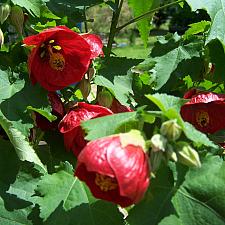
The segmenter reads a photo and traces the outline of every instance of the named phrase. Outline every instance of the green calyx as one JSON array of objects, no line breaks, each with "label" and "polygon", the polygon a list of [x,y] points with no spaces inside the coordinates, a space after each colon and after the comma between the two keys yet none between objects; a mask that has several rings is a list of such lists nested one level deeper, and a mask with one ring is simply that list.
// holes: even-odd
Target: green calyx
[{"label": "green calyx", "polygon": [[119,134],[120,139],[122,147],[126,147],[127,145],[131,145],[138,146],[142,148],[144,152],[147,152],[146,144],[144,139],[139,130],[131,130],[131,131],[127,133],[123,133]]}]

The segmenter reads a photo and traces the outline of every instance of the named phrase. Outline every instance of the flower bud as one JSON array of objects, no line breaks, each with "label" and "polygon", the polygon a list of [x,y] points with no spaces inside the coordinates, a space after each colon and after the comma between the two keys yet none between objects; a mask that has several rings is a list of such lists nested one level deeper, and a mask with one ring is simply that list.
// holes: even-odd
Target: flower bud
[{"label": "flower bud", "polygon": [[83,78],[79,84],[79,88],[81,92],[84,99],[86,100],[90,93],[91,89],[91,85],[89,80],[84,78],[84,80]]},{"label": "flower bud", "polygon": [[165,139],[162,135],[158,134],[156,134],[152,136],[151,141],[151,145],[152,149],[154,152],[161,151],[165,152],[167,142],[166,137]]},{"label": "flower bud", "polygon": [[11,8],[11,10],[10,17],[12,25],[14,25],[19,34],[22,34],[23,30],[24,18],[24,14],[22,8],[19,6],[16,5]]},{"label": "flower bud", "polygon": [[176,141],[180,136],[182,131],[181,127],[177,124],[177,120],[176,119],[174,120],[170,120],[163,123],[160,130],[161,134],[165,136],[170,140],[172,141]]},{"label": "flower bud", "polygon": [[4,35],[1,29],[0,27],[0,49],[4,43]]},{"label": "flower bud", "polygon": [[157,152],[151,151],[150,159],[151,161],[151,167],[152,173],[156,172],[159,168],[163,159],[164,159],[163,152],[159,151]]},{"label": "flower bud", "polygon": [[102,91],[99,93],[97,98],[99,105],[109,108],[111,107],[113,101],[113,97],[109,91],[105,90],[103,91]]},{"label": "flower bud", "polygon": [[185,142],[179,142],[177,145],[178,150],[177,152],[178,162],[182,163],[183,164],[188,166],[201,167],[201,163],[199,157],[199,156],[196,150],[195,150]]},{"label": "flower bud", "polygon": [[10,13],[11,9],[11,6],[9,4],[5,3],[3,4],[1,4],[0,7],[0,23],[3,24],[8,17]]},{"label": "flower bud", "polygon": [[174,161],[175,162],[179,161],[178,160],[176,152],[174,151],[172,145],[167,145],[166,153],[167,159],[170,159]]}]

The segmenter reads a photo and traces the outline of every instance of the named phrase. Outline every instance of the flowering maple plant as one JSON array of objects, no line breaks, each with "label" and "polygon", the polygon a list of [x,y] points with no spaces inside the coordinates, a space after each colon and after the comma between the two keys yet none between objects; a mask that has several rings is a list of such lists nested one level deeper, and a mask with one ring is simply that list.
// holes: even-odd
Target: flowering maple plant
[{"label": "flowering maple plant", "polygon": [[72,84],[81,80],[88,69],[92,59],[96,58],[98,55],[102,55],[102,45],[101,40],[95,35],[88,34],[80,35],[76,33],[68,28],[64,26],[57,26],[57,27],[45,30],[40,33],[36,35],[26,37],[23,41],[26,46],[30,46],[32,49],[28,62],[29,70],[31,79],[33,84],[37,82],[48,91],[54,91],[62,89]]},{"label": "flowering maple plant", "polygon": [[87,142],[84,138],[84,132],[81,127],[81,122],[95,118],[113,114],[113,112],[107,108],[97,105],[88,104],[84,102],[79,102],[73,106],[61,121],[59,124],[59,131],[63,134],[64,138],[64,141],[66,149],[71,150],[72,150],[75,155],[78,156],[80,152],[85,146]]},{"label": "flowering maple plant", "polygon": [[[171,224],[224,225],[225,205],[225,151],[225,88],[224,45],[225,47],[224,6],[223,1],[213,0],[181,0],[173,1],[119,0],[113,1],[95,0],[77,1],[65,0],[61,1],[45,0],[2,0],[0,4],[0,225],[8,224],[45,225],[164,225]],[[152,21],[160,20],[162,14],[172,11],[191,20],[192,15],[196,15],[194,22],[172,33],[155,30]],[[95,5],[103,6],[101,12],[108,7],[109,15],[95,16]],[[127,15],[123,16],[126,1],[134,17],[129,21]],[[134,29],[127,26],[136,22],[140,36],[134,42]],[[122,42],[128,43],[128,36],[133,45],[127,46],[119,41],[126,37]],[[160,37],[154,37],[148,42],[149,36],[168,33]],[[116,35],[125,28],[128,29],[117,39]],[[167,22],[173,21],[177,14],[173,13]],[[109,25],[109,33],[101,33],[107,29],[105,25]],[[139,38],[143,41],[144,45],[139,45]],[[110,24],[105,23],[112,16]]]},{"label": "flowering maple plant", "polygon": [[191,99],[181,107],[181,112],[182,118],[186,121],[190,122],[192,124],[199,130],[205,133],[215,133],[215,132],[225,128],[225,122],[224,118],[225,112],[225,95],[223,94],[218,94],[210,92],[201,92],[191,96],[189,95],[187,96],[192,98]]},{"label": "flowering maple plant", "polygon": [[139,132],[133,130],[128,133],[110,136],[92,141],[87,144],[78,157],[78,161],[75,174],[78,178],[86,182],[95,197],[113,202],[125,207],[138,202],[143,198],[149,184],[149,175],[150,171],[149,167],[147,154],[145,152],[145,143]]}]

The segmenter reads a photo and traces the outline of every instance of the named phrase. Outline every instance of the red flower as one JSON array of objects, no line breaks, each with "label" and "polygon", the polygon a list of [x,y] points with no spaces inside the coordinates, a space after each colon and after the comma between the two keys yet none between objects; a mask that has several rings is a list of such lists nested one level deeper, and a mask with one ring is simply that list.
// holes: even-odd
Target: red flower
[{"label": "red flower", "polygon": [[68,150],[72,150],[75,155],[77,156],[86,144],[87,142],[84,138],[84,133],[81,127],[80,126],[81,122],[95,118],[113,114],[112,111],[102,106],[97,105],[93,105],[82,102],[78,102],[66,115],[59,124],[59,130],[64,136],[64,140],[65,146]]},{"label": "red flower", "polygon": [[112,103],[111,108],[110,108],[113,113],[117,113],[128,112],[133,112],[133,110],[129,107],[122,105],[119,101],[114,98],[113,102]]},{"label": "red flower", "polygon": [[96,57],[100,54],[102,54],[101,47],[102,47],[101,40],[94,35],[86,34],[84,37],[76,33],[64,26],[59,26],[57,27],[48,29],[36,35],[30,36],[24,39],[24,44],[34,47],[29,57],[28,63],[30,74],[31,79],[33,83],[39,82],[41,86],[49,91],[54,91],[62,89],[69,85],[74,83],[80,81],[84,75],[87,71],[90,63],[92,59]]},{"label": "red flower", "polygon": [[48,94],[48,98],[52,108],[52,114],[56,116],[57,116],[57,120],[51,122],[44,117],[38,113],[35,113],[35,119],[37,126],[38,127],[44,131],[57,129],[58,125],[58,124],[65,114],[65,112],[63,104],[61,100],[57,94],[53,92],[49,92]]},{"label": "red flower", "polygon": [[114,135],[102,138],[89,142],[79,155],[75,174],[78,178],[86,183],[89,187],[93,195],[98,198],[116,203],[123,207],[126,207],[140,201],[144,195],[149,185],[149,175],[150,171],[148,163],[148,159],[147,155],[144,151],[144,141],[139,132],[133,130],[130,133]]},{"label": "red flower", "polygon": [[181,107],[181,115],[184,120],[189,122],[194,125],[197,129],[205,133],[214,133],[217,131],[225,128],[225,104],[224,99],[225,101],[225,95],[223,94],[217,94],[210,92],[200,92],[200,93],[192,96],[190,101]]}]

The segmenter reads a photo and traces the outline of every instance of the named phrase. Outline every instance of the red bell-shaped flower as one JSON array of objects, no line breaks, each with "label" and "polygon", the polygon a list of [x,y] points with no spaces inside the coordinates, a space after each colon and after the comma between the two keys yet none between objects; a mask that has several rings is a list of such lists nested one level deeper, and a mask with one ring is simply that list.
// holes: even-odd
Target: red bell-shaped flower
[{"label": "red bell-shaped flower", "polygon": [[119,101],[114,98],[112,104],[110,108],[113,113],[117,113],[128,112],[133,112],[133,110],[131,108],[121,104]]},{"label": "red bell-shaped flower", "polygon": [[[102,49],[101,40],[96,35],[86,34],[85,38],[66,27],[64,26],[58,26],[58,27],[47,29],[36,35],[26,37],[23,41],[25,45],[33,47],[30,55],[28,60],[28,64],[30,73],[30,77],[34,85],[37,81],[41,86],[49,91],[54,91],[62,89],[76,82],[79,82],[87,71],[92,59],[97,57],[100,54],[102,54]],[[88,42],[84,39],[88,39]]]},{"label": "red bell-shaped flower", "polygon": [[64,136],[64,140],[65,146],[68,150],[72,150],[75,155],[77,156],[86,144],[87,142],[84,138],[84,133],[81,127],[80,126],[81,122],[95,118],[113,114],[112,111],[105,107],[97,105],[94,105],[88,104],[84,102],[78,102],[65,116],[61,121],[59,124],[59,130]]},{"label": "red bell-shaped flower", "polygon": [[139,131],[133,130],[131,132],[123,134],[114,135],[102,138],[89,142],[79,155],[75,174],[78,178],[86,183],[89,187],[93,195],[98,198],[116,203],[123,207],[126,207],[140,201],[144,195],[148,187],[150,179],[149,177],[150,171],[147,154],[144,151],[144,147],[145,143]]},{"label": "red bell-shaped flower", "polygon": [[225,104],[224,99],[225,101],[225,95],[223,94],[218,94],[210,92],[200,92],[200,93],[192,95],[190,101],[184,104],[181,108],[181,115],[184,120],[192,124],[199,130],[205,133],[214,133],[222,129],[225,129]]}]

